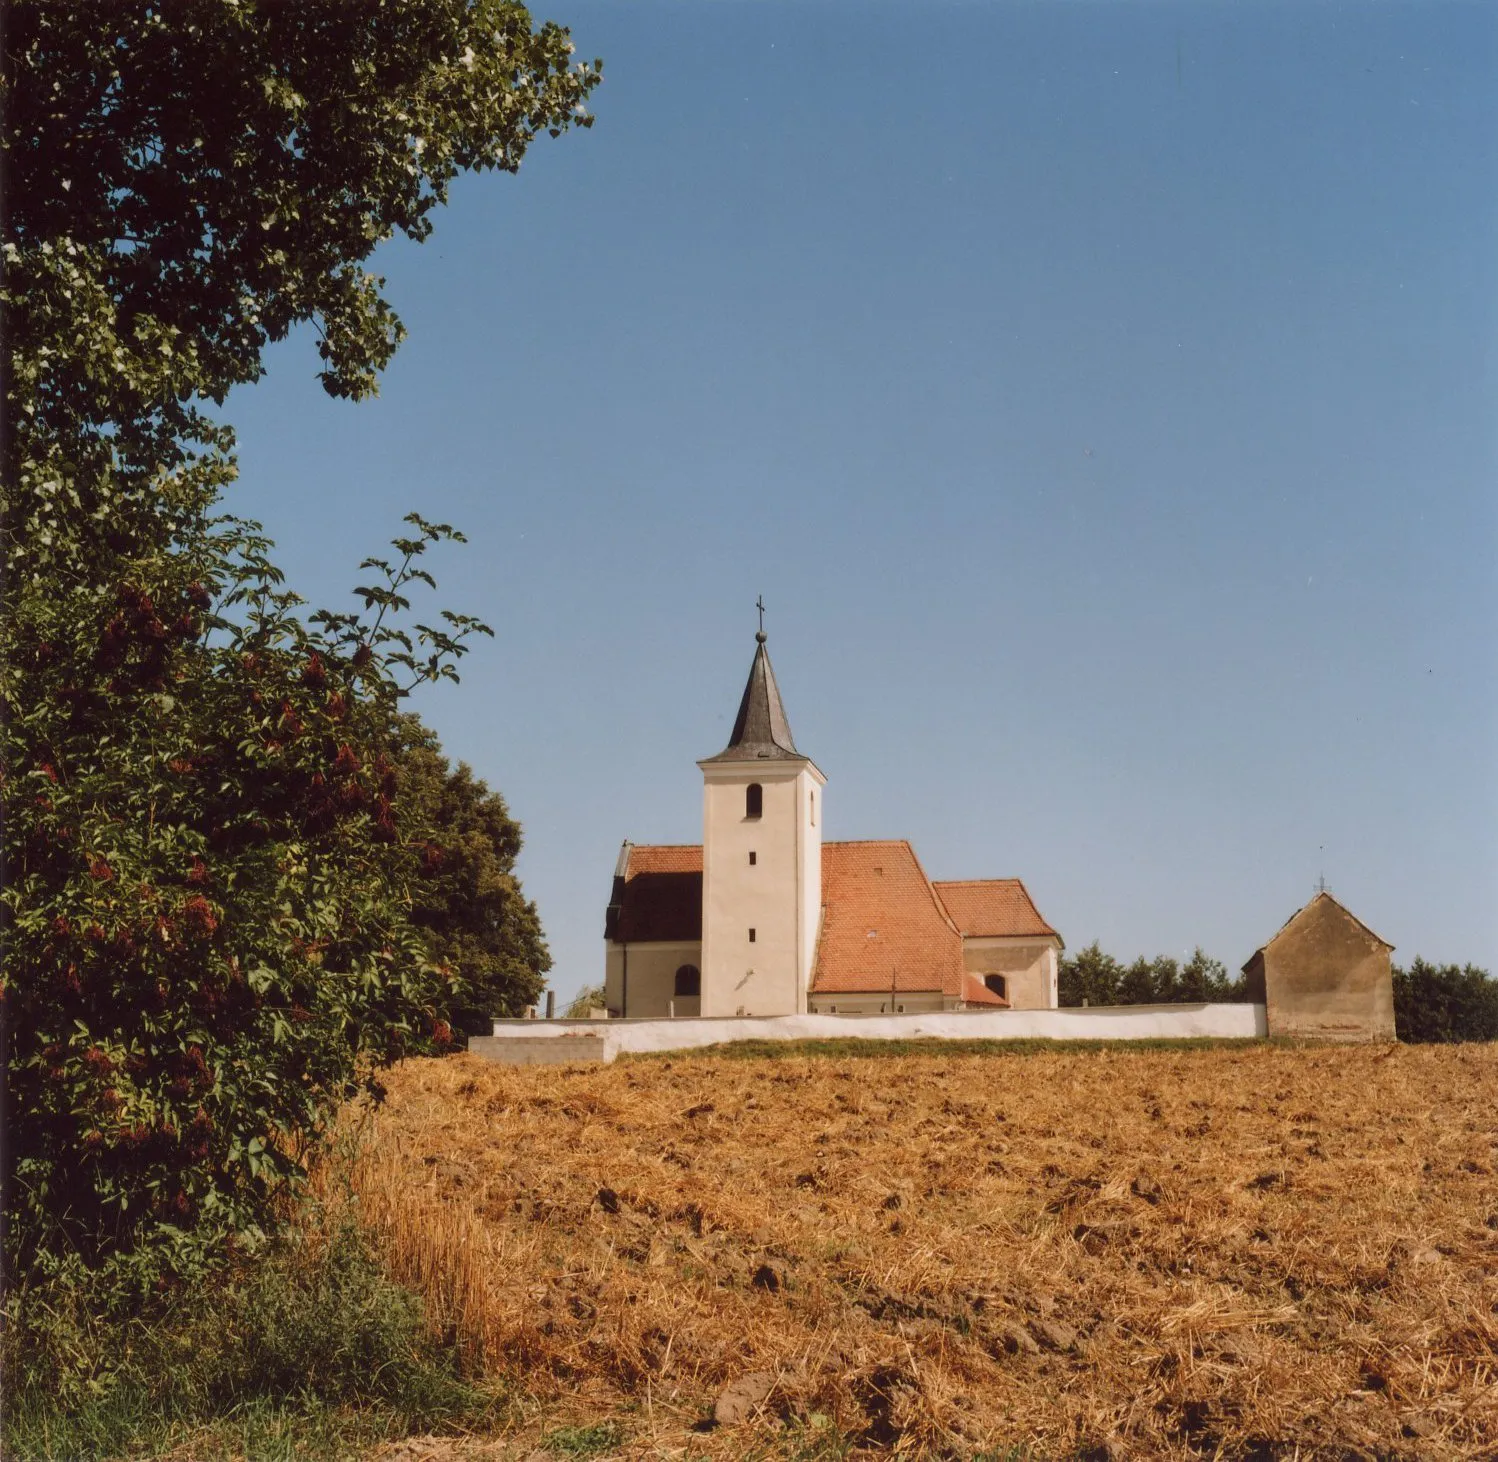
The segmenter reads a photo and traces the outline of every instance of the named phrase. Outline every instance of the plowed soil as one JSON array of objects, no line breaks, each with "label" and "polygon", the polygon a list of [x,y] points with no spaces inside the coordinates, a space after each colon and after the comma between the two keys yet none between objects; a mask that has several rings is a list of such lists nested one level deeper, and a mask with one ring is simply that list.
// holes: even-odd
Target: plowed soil
[{"label": "plowed soil", "polygon": [[398,1275],[427,1295],[433,1317],[516,1389],[527,1449],[565,1423],[613,1456],[812,1456],[897,1450],[909,1456],[1158,1457],[1496,1457],[1498,1442],[1498,1047],[1290,1048],[1257,1044],[1186,1050],[1131,1049],[738,1059],[715,1053],[622,1061],[612,1066],[505,1068],[469,1056],[405,1064],[367,1124],[356,1180],[362,1211]]}]

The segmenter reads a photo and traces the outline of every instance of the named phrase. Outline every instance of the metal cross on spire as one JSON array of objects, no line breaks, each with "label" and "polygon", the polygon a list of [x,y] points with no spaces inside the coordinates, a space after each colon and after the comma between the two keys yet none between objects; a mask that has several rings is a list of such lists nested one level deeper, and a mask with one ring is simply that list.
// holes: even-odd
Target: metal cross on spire
[{"label": "metal cross on spire", "polygon": [[762,594],[757,597],[756,603],[756,607],[758,611],[759,622],[758,629],[761,635],[764,631],[764,620],[765,604],[764,606]]}]

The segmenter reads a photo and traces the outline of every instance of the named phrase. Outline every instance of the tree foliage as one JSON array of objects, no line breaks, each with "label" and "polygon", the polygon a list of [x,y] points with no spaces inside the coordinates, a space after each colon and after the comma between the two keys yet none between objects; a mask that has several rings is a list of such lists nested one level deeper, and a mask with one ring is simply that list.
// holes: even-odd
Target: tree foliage
[{"label": "tree foliage", "polygon": [[[305,320],[317,324],[325,387],[335,395],[367,395],[403,331],[366,262],[377,245],[397,232],[421,241],[460,171],[515,170],[536,134],[591,123],[583,105],[599,78],[598,65],[574,65],[568,31],[551,23],[534,30],[527,9],[511,0],[307,0],[295,5],[184,0],[169,6],[67,6],[20,0],[7,13],[5,189],[12,265],[28,279],[12,319],[13,347],[36,368],[28,384],[37,419],[79,431],[104,428],[123,434],[118,447],[156,469],[200,425],[190,403],[260,376],[262,349]],[[100,339],[37,356],[63,316],[99,324],[105,314],[111,329]]]},{"label": "tree foliage", "polygon": [[[404,687],[398,663],[429,677],[388,619],[301,621],[253,533],[229,520],[144,572],[105,601],[103,626],[53,616],[26,652],[30,699],[7,706],[9,948],[2,992],[9,1040],[6,1166],[10,1252],[24,1266],[69,1250],[91,1264],[132,1249],[142,1233],[224,1235],[265,1225],[279,1190],[367,1066],[448,1041],[447,1012],[473,998],[459,972],[435,963],[409,909],[430,832],[418,807],[402,806],[386,729]],[[419,536],[403,542],[413,558],[450,530],[418,522]],[[410,565],[371,593],[402,599]],[[195,576],[169,599],[175,575]]]},{"label": "tree foliage", "polygon": [[1197,948],[1184,964],[1166,955],[1150,960],[1140,957],[1126,967],[1094,943],[1061,961],[1058,980],[1059,1004],[1064,1007],[1087,1005],[1102,1006],[1139,1004],[1241,1001],[1248,999],[1243,979],[1230,979],[1224,965]]},{"label": "tree foliage", "polygon": [[1474,1041],[1498,1041],[1498,982],[1484,970],[1471,964],[1437,966],[1417,957],[1407,971],[1397,966],[1392,970],[1396,1033],[1399,1040],[1412,1043],[1438,1043]]},{"label": "tree foliage", "polygon": [[550,963],[535,906],[523,896],[513,869],[521,844],[521,832],[501,795],[490,790],[464,762],[452,769],[431,732],[413,715],[400,716],[395,738],[397,801],[427,833],[419,849],[420,881],[413,885],[411,921],[426,934],[428,957],[460,981],[470,1003],[455,1013],[455,1023],[469,1033],[488,1033],[492,1016],[519,1016],[539,998]]},{"label": "tree foliage", "polygon": [[303,614],[254,525],[221,515],[220,498],[235,476],[232,432],[206,409],[260,374],[263,348],[304,322],[317,329],[324,390],[352,398],[371,392],[402,331],[366,261],[392,233],[422,240],[458,171],[516,167],[533,137],[581,123],[598,68],[573,64],[567,32],[504,0],[306,0],[298,5],[190,0],[168,7],[64,6],[21,0],[7,7],[3,73],[3,320],[7,424],[3,448],[5,580],[0,646],[8,945],[0,989],[6,1045],[5,1255],[12,1272],[78,1261],[145,1278],[167,1257],[179,1269],[208,1242],[265,1224],[333,1107],[379,1060],[444,1041],[451,1014],[490,998],[469,961],[432,958],[431,932],[413,914],[432,887],[423,851],[441,836],[418,797],[401,798],[397,704],[414,683],[448,677],[480,623],[458,614],[410,624],[412,585],[432,582],[417,560],[453,530],[416,519],[391,560],[367,559],[360,614]]},{"label": "tree foliage", "polygon": [[563,1017],[571,1019],[588,1019],[591,1010],[605,1008],[605,987],[601,984],[595,985],[584,985],[576,994],[563,1012]]}]

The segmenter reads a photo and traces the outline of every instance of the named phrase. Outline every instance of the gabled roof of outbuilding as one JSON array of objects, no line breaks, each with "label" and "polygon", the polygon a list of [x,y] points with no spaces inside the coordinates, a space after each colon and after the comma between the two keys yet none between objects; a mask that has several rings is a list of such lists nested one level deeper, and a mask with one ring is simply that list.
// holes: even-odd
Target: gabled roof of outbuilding
[{"label": "gabled roof of outbuilding", "polygon": [[1378,944],[1391,951],[1396,947],[1381,937],[1328,892],[1321,890],[1304,906],[1295,912],[1265,944],[1256,949],[1242,967],[1245,972],[1259,958],[1298,921],[1324,901],[1365,932]]},{"label": "gabled roof of outbuilding", "polygon": [[704,760],[711,762],[775,759],[804,759],[795,745],[767,651],[765,633],[761,631],[756,635],[757,647],[729,742],[723,751]]},{"label": "gabled roof of outbuilding", "polygon": [[991,879],[984,880],[934,881],[932,885],[950,917],[964,937],[1060,937],[1041,915],[1020,879]]}]

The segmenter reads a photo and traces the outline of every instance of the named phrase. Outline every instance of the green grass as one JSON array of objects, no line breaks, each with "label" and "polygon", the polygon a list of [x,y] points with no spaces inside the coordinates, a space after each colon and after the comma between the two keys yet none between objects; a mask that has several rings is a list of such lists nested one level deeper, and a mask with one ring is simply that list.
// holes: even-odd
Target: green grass
[{"label": "green grass", "polygon": [[619,1052],[619,1061],[656,1061],[703,1057],[719,1059],[786,1059],[825,1058],[857,1059],[902,1056],[946,1057],[959,1056],[1032,1056],[1050,1053],[1114,1053],[1138,1050],[1186,1051],[1231,1049],[1264,1043],[1254,1038],[1231,1040],[1213,1037],[1069,1040],[1020,1038],[1000,1039],[951,1039],[939,1037],[881,1039],[848,1037],[791,1041],[749,1040],[656,1052]]},{"label": "green grass", "polygon": [[586,1426],[576,1426],[559,1428],[549,1433],[542,1441],[543,1449],[561,1456],[575,1458],[590,1458],[614,1451],[621,1445],[624,1435],[622,1427],[617,1422],[604,1422]]},{"label": "green grass", "polygon": [[235,1457],[326,1462],[357,1457],[382,1440],[418,1433],[493,1427],[505,1413],[505,1397],[495,1389],[466,1377],[456,1352],[427,1335],[419,1302],[385,1276],[350,1220],[316,1243],[291,1243],[202,1287],[126,1317],[94,1314],[77,1294],[37,1288],[10,1296],[6,1303],[4,1423],[6,1459],[146,1458],[174,1451],[200,1462]]}]

